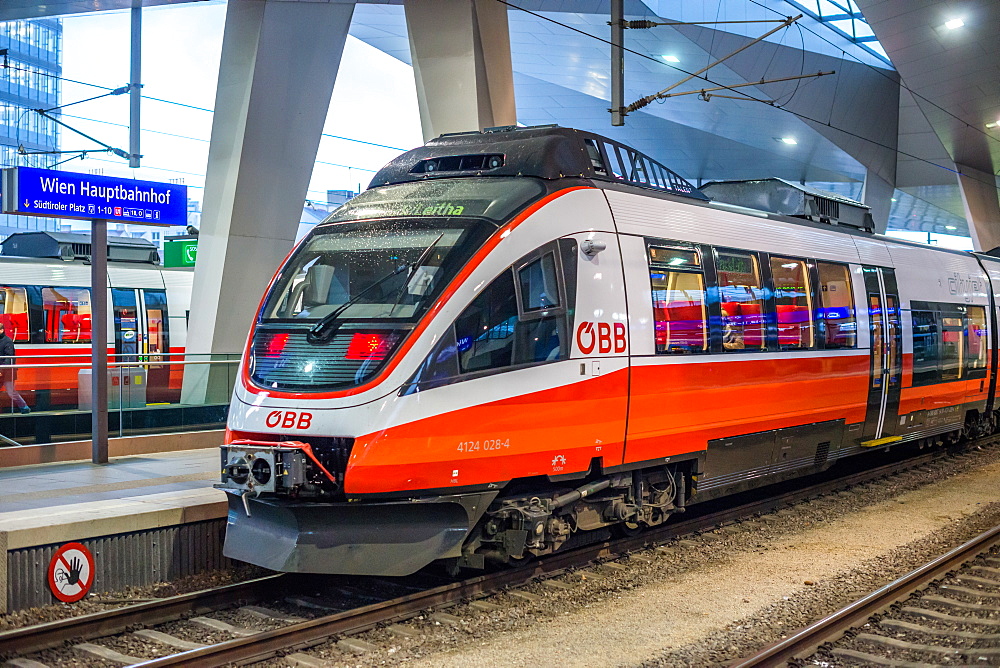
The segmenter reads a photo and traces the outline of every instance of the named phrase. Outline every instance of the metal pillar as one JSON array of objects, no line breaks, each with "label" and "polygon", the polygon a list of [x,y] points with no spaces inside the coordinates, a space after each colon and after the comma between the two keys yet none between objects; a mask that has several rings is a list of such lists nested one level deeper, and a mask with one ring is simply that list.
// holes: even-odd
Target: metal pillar
[{"label": "metal pillar", "polygon": [[[186,349],[190,354],[241,353],[260,298],[277,267],[293,245],[354,7],[353,2],[288,2],[277,0],[241,0],[228,3],[205,187],[204,203]],[[187,365],[181,399],[186,403],[228,401],[231,370],[224,365]]]},{"label": "metal pillar", "polygon": [[140,134],[141,72],[141,35],[142,7],[138,2],[131,8],[131,53],[129,93],[130,99],[130,123],[129,168],[140,168]]},{"label": "metal pillar", "polygon": [[92,422],[92,463],[97,464],[104,464],[108,462],[108,364],[107,349],[108,339],[107,324],[108,320],[107,221],[102,219],[94,219],[91,225],[91,299],[92,361],[91,368]]},{"label": "metal pillar", "polygon": [[958,181],[974,250],[979,251],[989,251],[1000,246],[1000,202],[994,174],[956,163]]},{"label": "metal pillar", "polygon": [[494,0],[404,0],[404,7],[423,135],[426,141],[443,133],[480,130],[487,127],[515,125],[517,121],[511,58],[507,6]]},{"label": "metal pillar", "polygon": [[624,35],[624,11],[623,6],[624,0],[611,0],[611,104],[612,126],[624,126],[624,53],[623,49]]}]

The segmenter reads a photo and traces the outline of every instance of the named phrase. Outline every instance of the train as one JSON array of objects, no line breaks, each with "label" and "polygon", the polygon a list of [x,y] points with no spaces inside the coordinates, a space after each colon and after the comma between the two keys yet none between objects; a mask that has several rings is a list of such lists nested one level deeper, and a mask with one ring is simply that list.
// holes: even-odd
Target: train
[{"label": "train", "polygon": [[[84,234],[22,231],[4,239],[0,268],[0,319],[16,348],[17,388],[32,410],[68,409],[80,405],[78,370],[90,366],[92,326],[91,308],[90,237]],[[190,268],[169,268],[160,266],[156,249],[145,241],[111,237],[108,270],[109,313],[107,326],[110,361],[141,363],[147,371],[145,401],[151,403],[178,402],[181,392],[183,365],[167,363],[184,357],[193,272]]]},{"label": "train", "polygon": [[997,316],[1000,258],[895,240],[875,233],[867,206],[779,179],[693,185],[651,157],[593,132],[554,127],[496,129],[440,136],[386,164],[364,192],[338,209],[297,245],[268,286],[244,351],[221,452],[221,487],[230,503],[223,554],[276,571],[401,576],[435,563],[454,571],[517,563],[613,532],[631,532],[663,523],[689,505],[827,469],[840,460],[897,447],[936,447],[997,429]]}]

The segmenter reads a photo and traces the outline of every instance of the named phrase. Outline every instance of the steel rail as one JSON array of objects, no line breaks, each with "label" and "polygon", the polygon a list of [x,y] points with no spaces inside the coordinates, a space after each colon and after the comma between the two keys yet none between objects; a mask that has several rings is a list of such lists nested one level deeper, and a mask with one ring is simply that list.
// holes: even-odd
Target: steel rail
[{"label": "steel rail", "polygon": [[[600,559],[612,558],[684,535],[748,517],[846,487],[859,484],[922,465],[951,454],[950,450],[937,450],[924,454],[769,497],[670,523],[627,538],[600,541],[533,561],[526,566],[436,587],[425,591],[316,619],[249,637],[145,662],[142,666],[213,665],[238,658],[219,659],[231,651],[238,651],[241,658],[266,657],[289,647],[315,644],[332,635],[358,633],[381,623],[407,618],[422,610],[491,592],[504,587],[523,585],[543,576],[549,576]],[[20,656],[60,646],[72,639],[91,639],[123,632],[131,627],[147,627],[248,602],[275,597],[275,591],[291,582],[292,575],[278,574],[241,583],[127,606],[111,610],[0,632],[0,656]],[[287,640],[288,633],[294,634],[294,640]],[[982,444],[994,436],[976,442]]]},{"label": "steel rail", "polygon": [[848,630],[862,624],[871,617],[930,583],[950,573],[1000,542],[1000,525],[985,532],[928,563],[822,619],[802,629],[785,639],[765,648],[755,655],[741,659],[730,665],[734,668],[748,668],[782,666],[792,659],[802,659],[812,654],[824,643],[836,640]]},{"label": "steel rail", "polygon": [[189,614],[200,613],[231,606],[240,602],[256,601],[274,594],[276,588],[284,586],[288,576],[284,574],[277,574],[225,586],[122,607],[97,613],[68,618],[31,626],[0,632],[0,656],[19,656],[59,646],[70,639],[91,639],[122,632],[132,626],[144,626],[177,620]]},{"label": "steel rail", "polygon": [[809,498],[844,487],[886,476],[944,456],[947,452],[934,452],[789,492],[775,497],[751,502],[717,512],[666,525],[629,538],[602,541],[538,559],[528,565],[432,588],[428,590],[225,642],[146,661],[135,665],[144,668],[161,668],[169,666],[208,667],[232,663],[247,663],[265,660],[292,648],[300,649],[316,645],[333,636],[359,633],[383,624],[409,618],[424,610],[497,591],[506,587],[525,586],[541,576],[551,576],[599,559],[613,557],[657,543]]}]

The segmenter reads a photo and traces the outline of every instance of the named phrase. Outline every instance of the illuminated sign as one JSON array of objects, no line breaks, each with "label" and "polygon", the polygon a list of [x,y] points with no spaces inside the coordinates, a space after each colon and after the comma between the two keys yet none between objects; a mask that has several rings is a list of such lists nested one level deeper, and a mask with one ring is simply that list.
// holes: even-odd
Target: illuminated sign
[{"label": "illuminated sign", "polygon": [[187,224],[187,187],[182,185],[25,167],[3,169],[2,201],[3,213],[89,220],[97,219],[145,225],[174,226]]}]

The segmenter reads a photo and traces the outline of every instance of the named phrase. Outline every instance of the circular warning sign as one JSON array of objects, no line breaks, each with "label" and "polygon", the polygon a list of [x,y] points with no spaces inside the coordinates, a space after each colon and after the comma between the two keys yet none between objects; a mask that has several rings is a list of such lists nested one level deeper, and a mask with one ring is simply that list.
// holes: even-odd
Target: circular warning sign
[{"label": "circular warning sign", "polygon": [[73,542],[65,544],[56,551],[49,565],[48,574],[48,581],[51,592],[58,600],[69,603],[79,601],[90,591],[94,577],[94,559],[88,549],[82,544]]}]

